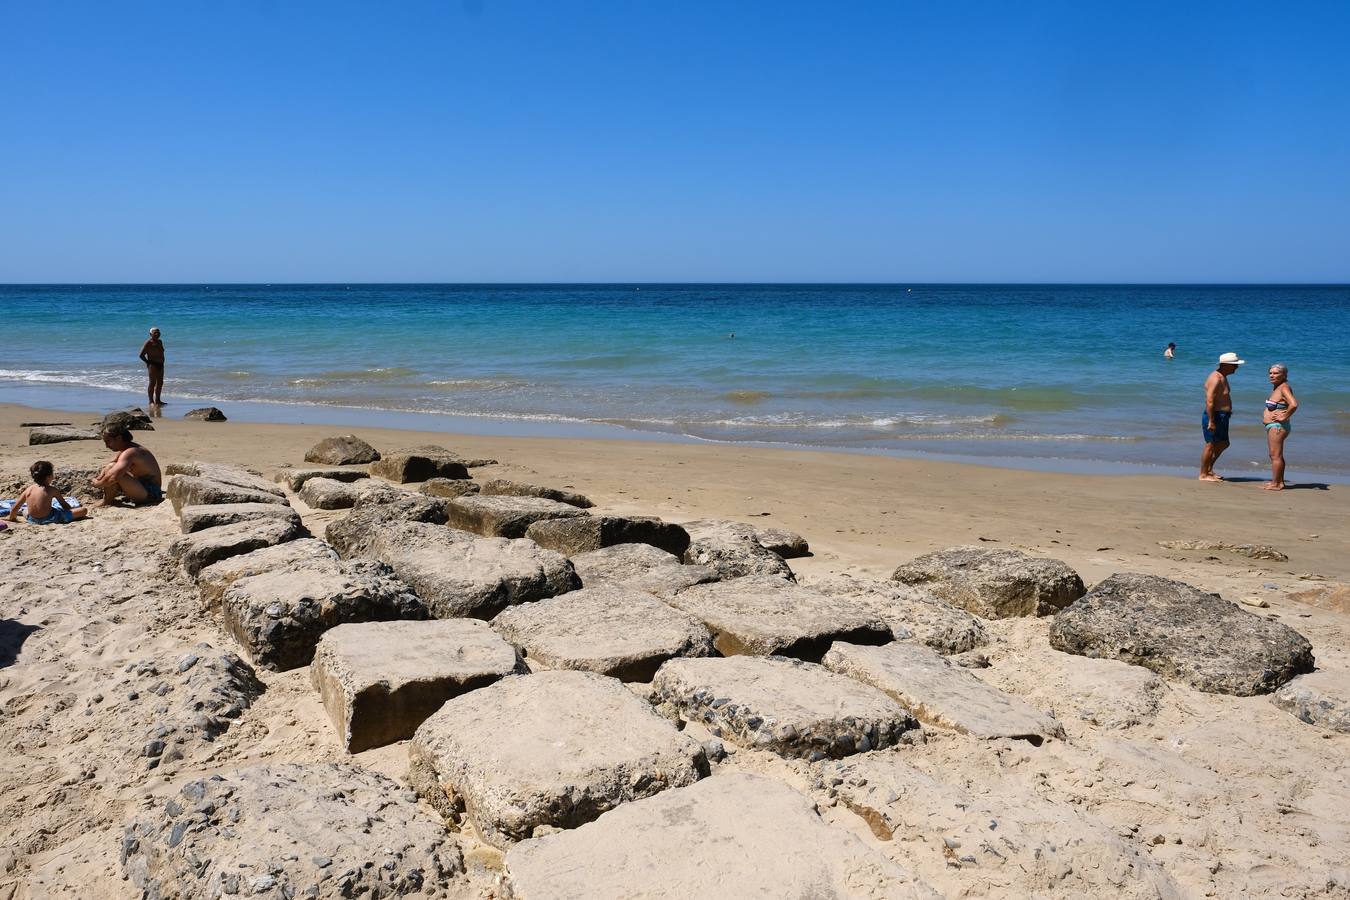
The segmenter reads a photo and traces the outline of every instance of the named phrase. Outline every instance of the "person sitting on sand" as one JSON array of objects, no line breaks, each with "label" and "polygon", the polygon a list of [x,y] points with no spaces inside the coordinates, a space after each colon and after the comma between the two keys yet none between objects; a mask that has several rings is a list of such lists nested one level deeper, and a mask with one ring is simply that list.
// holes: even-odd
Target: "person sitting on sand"
[{"label": "person sitting on sand", "polygon": [[1238,358],[1237,353],[1227,352],[1220,356],[1216,370],[1209,375],[1205,383],[1206,405],[1202,420],[1202,430],[1205,442],[1200,469],[1199,480],[1209,482],[1221,482],[1225,480],[1212,470],[1220,455],[1229,447],[1229,424],[1232,412],[1232,405],[1228,379],[1245,361]]},{"label": "person sitting on sand", "polygon": [[162,405],[162,390],[164,377],[165,349],[160,334],[160,330],[156,327],[152,327],[149,332],[149,337],[143,345],[138,358],[147,366],[148,382],[148,396],[149,402],[153,407]]},{"label": "person sitting on sand", "polygon": [[113,460],[102,468],[92,483],[103,491],[101,506],[115,505],[119,493],[135,504],[154,503],[162,500],[161,471],[158,462],[151,452],[133,441],[130,432],[125,426],[115,424],[105,427],[101,436],[106,446],[116,454]]},{"label": "person sitting on sand", "polygon": [[26,488],[15,501],[7,517],[10,522],[16,521],[21,506],[27,504],[26,518],[28,523],[38,525],[67,524],[87,516],[89,510],[82,508],[72,508],[59,491],[50,486],[54,475],[54,466],[50,461],[41,460],[32,464],[30,471],[34,484]]},{"label": "person sitting on sand", "polygon": [[1271,366],[1268,373],[1273,390],[1266,402],[1263,416],[1272,468],[1272,480],[1264,485],[1265,490],[1283,490],[1285,486],[1284,478],[1285,464],[1283,453],[1284,444],[1292,430],[1292,416],[1298,407],[1298,403],[1287,380],[1289,370],[1285,364],[1278,363]]}]

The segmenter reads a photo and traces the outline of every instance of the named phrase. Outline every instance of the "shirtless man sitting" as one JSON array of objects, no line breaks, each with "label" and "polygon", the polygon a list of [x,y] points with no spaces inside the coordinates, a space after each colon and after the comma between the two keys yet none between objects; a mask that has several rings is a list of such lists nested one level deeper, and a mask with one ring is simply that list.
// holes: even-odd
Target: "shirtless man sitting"
[{"label": "shirtless man sitting", "polygon": [[1221,482],[1225,480],[1212,470],[1220,455],[1229,447],[1229,424],[1232,412],[1232,405],[1228,376],[1233,375],[1244,362],[1236,353],[1228,352],[1220,356],[1217,369],[1208,376],[1205,384],[1206,404],[1202,424],[1205,446],[1202,456],[1199,480],[1209,482]]},{"label": "shirtless man sitting", "polygon": [[155,503],[163,499],[160,466],[151,452],[133,441],[129,430],[120,425],[111,425],[104,429],[101,436],[106,446],[116,454],[113,460],[102,468],[93,481],[94,486],[102,490],[104,498],[99,505],[104,506],[116,505],[119,493],[135,504]]}]

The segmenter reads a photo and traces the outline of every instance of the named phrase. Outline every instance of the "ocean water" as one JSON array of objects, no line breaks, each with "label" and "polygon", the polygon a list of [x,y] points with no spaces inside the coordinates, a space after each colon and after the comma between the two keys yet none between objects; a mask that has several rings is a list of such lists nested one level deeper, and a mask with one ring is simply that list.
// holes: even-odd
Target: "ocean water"
[{"label": "ocean water", "polygon": [[[1198,464],[1203,382],[1219,353],[1234,349],[1249,362],[1232,379],[1235,407],[1233,445],[1219,467],[1231,475],[1260,475],[1267,461],[1260,415],[1269,363],[1286,362],[1301,406],[1287,447],[1291,480],[1345,480],[1350,474],[1350,286],[725,285],[340,285],[0,286],[6,353],[0,364],[0,401],[81,408],[106,397],[107,408],[143,399],[144,369],[136,357],[149,326],[162,328],[167,351],[166,399],[176,404],[230,404],[283,420],[299,405],[326,409],[329,421],[399,424],[400,412],[445,416],[446,430],[568,433],[655,434],[689,439],[948,456],[1070,470],[1178,471]],[[1175,361],[1162,359],[1168,340],[1180,346]]]}]

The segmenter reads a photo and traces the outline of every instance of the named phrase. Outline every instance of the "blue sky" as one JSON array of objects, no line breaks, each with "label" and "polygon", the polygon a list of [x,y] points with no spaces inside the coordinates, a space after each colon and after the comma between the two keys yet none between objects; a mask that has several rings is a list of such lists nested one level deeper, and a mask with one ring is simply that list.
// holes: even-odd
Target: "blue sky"
[{"label": "blue sky", "polygon": [[0,282],[413,281],[1350,281],[1350,3],[1001,3],[421,2],[40,3],[0,0]]}]

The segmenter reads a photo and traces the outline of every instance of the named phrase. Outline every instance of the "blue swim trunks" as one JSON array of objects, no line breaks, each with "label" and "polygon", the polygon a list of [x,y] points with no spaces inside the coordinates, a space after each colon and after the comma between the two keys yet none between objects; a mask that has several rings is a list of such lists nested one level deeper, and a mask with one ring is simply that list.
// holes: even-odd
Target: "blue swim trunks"
[{"label": "blue swim trunks", "polygon": [[147,498],[146,503],[157,503],[163,500],[163,494],[161,485],[147,478],[139,478],[137,479],[147,492]]},{"label": "blue swim trunks", "polygon": [[1202,429],[1205,443],[1229,443],[1229,424],[1232,414],[1232,410],[1224,410],[1216,411],[1214,423],[1211,423],[1207,409],[1202,415]]},{"label": "blue swim trunks", "polygon": [[27,522],[34,525],[67,524],[73,522],[73,515],[71,511],[62,508],[58,505],[53,505],[51,512],[47,516],[40,518],[35,518],[30,515],[26,515]]}]

